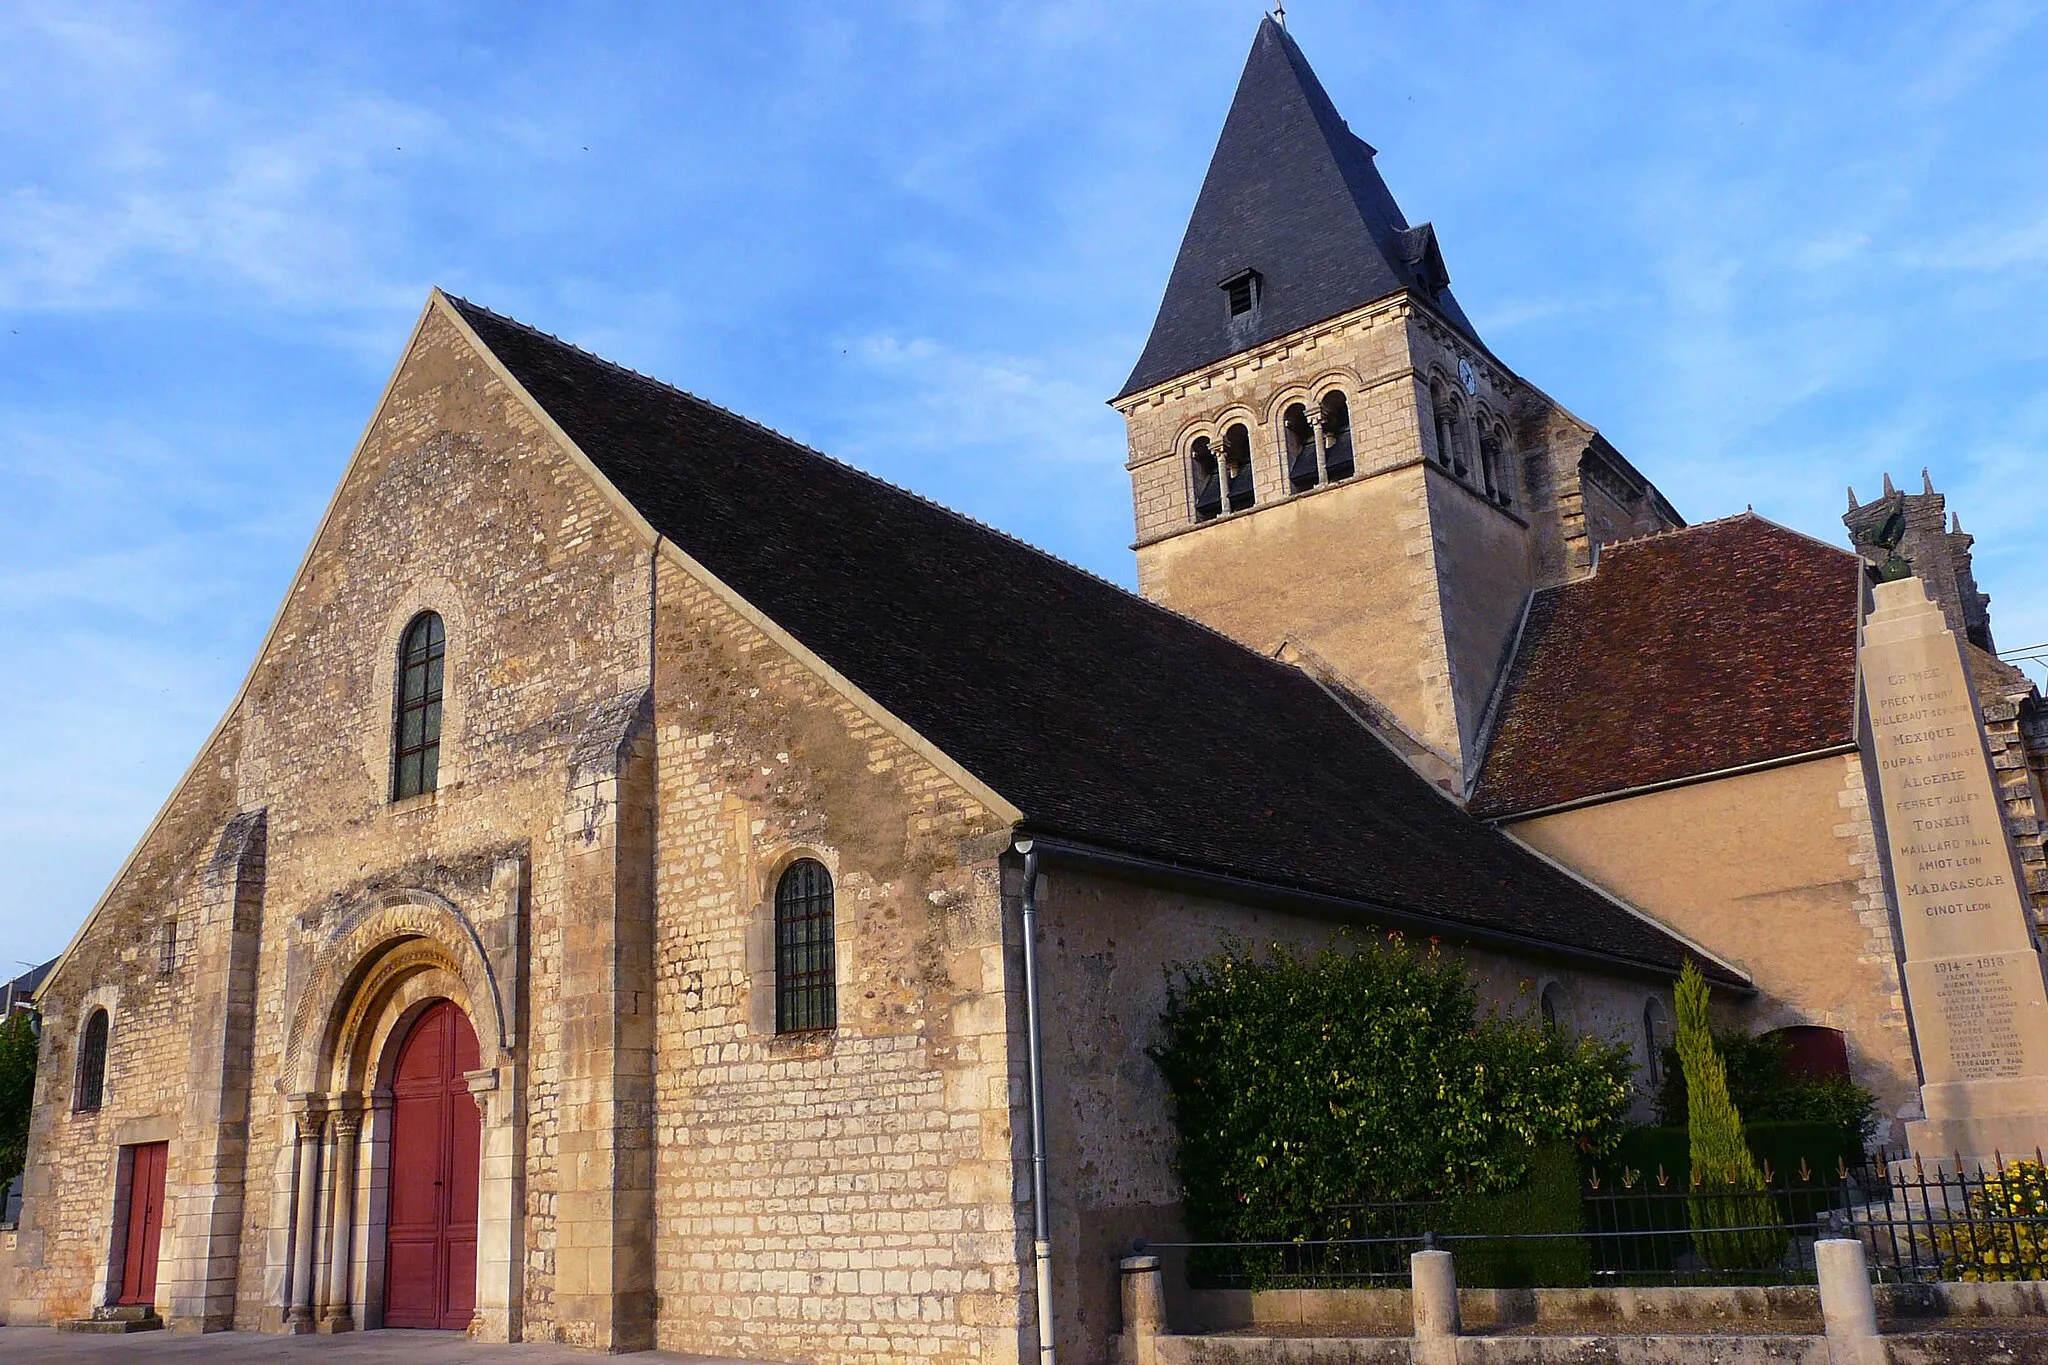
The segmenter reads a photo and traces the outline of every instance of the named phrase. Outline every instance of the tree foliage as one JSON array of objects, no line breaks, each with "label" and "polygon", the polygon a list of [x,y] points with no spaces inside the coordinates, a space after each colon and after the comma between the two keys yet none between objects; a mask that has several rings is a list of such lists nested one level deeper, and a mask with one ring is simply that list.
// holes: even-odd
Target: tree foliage
[{"label": "tree foliage", "polygon": [[1688,1202],[1697,1250],[1710,1265],[1726,1268],[1748,1268],[1770,1263],[1782,1254],[1786,1239],[1778,1224],[1776,1207],[1744,1138],[1742,1115],[1730,1097],[1726,1069],[1715,1047],[1709,1018],[1709,990],[1694,962],[1686,961],[1677,988],[1677,1048],[1685,1081],[1692,1185],[1696,1193]]},{"label": "tree foliage", "polygon": [[32,1014],[18,1009],[0,1020],[0,1192],[24,1167],[37,1061],[38,1041]]},{"label": "tree foliage", "polygon": [[1331,1237],[1364,1231],[1367,1222],[1347,1205],[1510,1190],[1524,1180],[1532,1148],[1563,1139],[1584,1152],[1603,1153],[1618,1139],[1630,1100],[1631,1063],[1623,1046],[1575,1039],[1520,1019],[1481,1015],[1475,989],[1463,966],[1433,950],[1421,954],[1392,938],[1363,946],[1347,940],[1311,956],[1276,947],[1262,957],[1240,943],[1184,969],[1170,986],[1161,1043],[1151,1051],[1170,1089],[1179,1139],[1176,1158],[1190,1230],[1201,1239],[1231,1241]]}]

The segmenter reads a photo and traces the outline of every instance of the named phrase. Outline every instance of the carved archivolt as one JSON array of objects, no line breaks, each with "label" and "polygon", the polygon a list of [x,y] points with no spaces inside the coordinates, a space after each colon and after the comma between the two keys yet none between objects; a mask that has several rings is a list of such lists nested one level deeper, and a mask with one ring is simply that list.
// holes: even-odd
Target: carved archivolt
[{"label": "carved archivolt", "polygon": [[374,1018],[380,1002],[405,978],[422,971],[442,968],[461,981],[468,999],[461,1001],[493,1065],[492,1050],[502,1053],[513,1047],[500,986],[476,929],[454,904],[434,893],[414,888],[386,893],[344,915],[316,951],[318,963],[297,997],[287,1042],[286,1074],[280,1087],[290,1093],[323,1089],[338,1062],[347,1063],[350,1044]]}]

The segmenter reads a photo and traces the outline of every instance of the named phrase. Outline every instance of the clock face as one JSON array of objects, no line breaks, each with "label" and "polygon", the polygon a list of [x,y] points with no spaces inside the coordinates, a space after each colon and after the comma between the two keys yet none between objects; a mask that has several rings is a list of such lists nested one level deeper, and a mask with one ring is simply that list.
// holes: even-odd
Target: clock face
[{"label": "clock face", "polygon": [[1477,387],[1476,373],[1469,359],[1461,358],[1459,362],[1459,375],[1468,395],[1476,395]]}]

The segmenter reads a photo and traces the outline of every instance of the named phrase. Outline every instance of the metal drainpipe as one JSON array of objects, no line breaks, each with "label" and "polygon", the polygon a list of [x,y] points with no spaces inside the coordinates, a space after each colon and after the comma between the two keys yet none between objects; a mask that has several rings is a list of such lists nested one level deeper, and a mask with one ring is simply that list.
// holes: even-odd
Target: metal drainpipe
[{"label": "metal drainpipe", "polygon": [[1035,1313],[1040,1365],[1055,1365],[1051,1256],[1047,1194],[1042,1045],[1036,940],[1037,930],[1037,881],[1040,856],[1031,839],[1018,839],[1014,846],[1024,859],[1021,912],[1027,1020],[1032,1160],[1034,1254],[1036,1273]]}]

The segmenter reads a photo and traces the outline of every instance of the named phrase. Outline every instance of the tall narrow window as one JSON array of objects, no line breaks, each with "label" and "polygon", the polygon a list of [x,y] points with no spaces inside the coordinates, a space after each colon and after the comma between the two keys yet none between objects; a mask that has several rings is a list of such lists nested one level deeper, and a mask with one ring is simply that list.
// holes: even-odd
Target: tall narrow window
[{"label": "tall narrow window", "polygon": [[1663,1077],[1663,1053],[1669,1039],[1669,1016],[1661,1000],[1653,996],[1646,999],[1643,1009],[1643,1028],[1647,1060],[1645,1073],[1652,1086],[1662,1085]]},{"label": "tall narrow window", "polygon": [[1549,1029],[1569,1032],[1572,1027],[1570,1004],[1562,987],[1554,981],[1544,985],[1539,998],[1540,1012],[1544,1026]]},{"label": "tall narrow window", "polygon": [[1315,437],[1304,406],[1297,404],[1287,408],[1282,424],[1291,491],[1299,493],[1316,487],[1321,479]]},{"label": "tall narrow window", "polygon": [[1224,435],[1224,470],[1228,508],[1232,512],[1249,509],[1255,503],[1254,481],[1249,432],[1246,426],[1240,423],[1229,428]]},{"label": "tall narrow window", "polygon": [[1351,477],[1355,470],[1351,424],[1346,396],[1340,391],[1332,390],[1321,399],[1321,432],[1325,473],[1328,480],[1334,482]]},{"label": "tall narrow window", "polygon": [[393,800],[399,800],[436,790],[442,716],[445,637],[441,617],[429,611],[415,618],[404,634],[401,647],[394,756]]},{"label": "tall narrow window", "polygon": [[836,979],[834,904],[831,874],[820,862],[802,858],[789,866],[778,883],[775,901],[776,984],[776,1027],[778,1033],[824,1030],[836,1027]]},{"label": "tall narrow window", "polygon": [[162,923],[159,933],[159,950],[158,973],[159,977],[168,977],[175,974],[178,963],[179,941],[179,925],[177,919],[167,919]]},{"label": "tall narrow window", "polygon": [[1498,434],[1492,429],[1483,427],[1479,440],[1479,463],[1483,490],[1488,498],[1496,498],[1498,490],[1497,472],[1501,456],[1501,444]]},{"label": "tall narrow window", "polygon": [[1195,521],[1214,519],[1222,513],[1222,488],[1217,457],[1208,437],[1199,437],[1193,442],[1190,453],[1192,490]]},{"label": "tall narrow window", "polygon": [[78,1112],[98,1111],[103,1105],[107,1056],[109,1020],[105,1009],[96,1009],[89,1015],[81,1037],[73,1109]]}]

